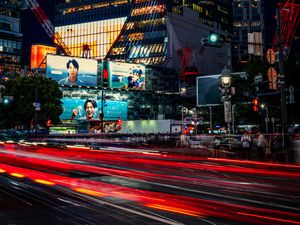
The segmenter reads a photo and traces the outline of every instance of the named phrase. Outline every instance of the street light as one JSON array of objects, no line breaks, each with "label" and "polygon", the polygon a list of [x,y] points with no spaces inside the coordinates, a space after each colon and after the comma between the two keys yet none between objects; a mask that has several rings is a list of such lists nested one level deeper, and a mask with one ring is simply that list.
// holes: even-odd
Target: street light
[{"label": "street light", "polygon": [[231,73],[230,69],[227,69],[226,67],[222,70],[221,75],[221,83],[223,88],[229,88],[231,84]]},{"label": "street light", "polygon": [[[231,116],[231,95],[230,91],[231,83],[231,71],[225,67],[222,71],[221,74],[221,78],[220,76],[221,82],[222,94],[223,94],[222,99],[224,103],[224,119],[227,124],[227,128],[229,135],[230,133],[230,124],[232,119]],[[223,98],[224,96],[225,98],[224,100]]]},{"label": "street light", "polygon": [[266,115],[265,119],[266,127],[266,133],[268,133],[268,123],[269,121],[268,108],[265,104],[261,104],[261,108],[266,110]]}]

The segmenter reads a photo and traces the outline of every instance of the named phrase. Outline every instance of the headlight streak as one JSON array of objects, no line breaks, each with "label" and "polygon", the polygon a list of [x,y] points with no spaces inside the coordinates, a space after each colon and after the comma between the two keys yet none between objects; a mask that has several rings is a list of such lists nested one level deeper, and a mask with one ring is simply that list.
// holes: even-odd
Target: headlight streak
[{"label": "headlight streak", "polygon": [[[181,209],[186,211],[195,209],[187,209],[185,204],[188,205],[195,200],[190,199],[180,200],[180,196],[175,195],[167,196],[162,194],[159,196],[152,195],[152,192],[136,191],[135,189],[125,188],[114,185],[110,186],[100,182],[85,181],[67,177],[57,178],[54,179],[58,179],[58,184],[73,189],[80,188],[93,193],[99,192],[107,196],[115,197],[135,202],[142,205],[149,204],[153,206],[162,206],[169,210],[173,208],[174,212]],[[277,210],[269,211],[262,208],[251,208],[243,206],[238,206],[233,204],[223,205],[222,204],[218,205],[219,202],[208,201],[206,205],[211,204],[215,208],[219,208],[218,213],[215,214],[210,211],[206,211],[204,205],[195,210],[200,214],[200,212],[207,216],[226,216],[221,213],[222,210],[232,217],[232,220],[239,221],[239,219],[234,217],[232,211],[230,214],[229,210],[236,209],[235,211],[236,215],[243,214],[256,215],[256,218],[252,218],[251,221],[257,221],[253,224],[262,224],[287,223],[286,221],[296,222],[299,220],[299,216],[283,212],[283,214]],[[49,168],[56,168],[70,169],[87,170],[89,173],[98,169],[99,174],[103,174],[103,170],[108,175],[123,176],[131,178],[149,178],[153,176],[158,179],[180,179],[183,177],[136,171],[124,171],[114,170],[107,168],[100,168],[96,166],[71,165],[70,167],[69,162],[75,162],[71,159],[63,159],[60,165],[46,158],[38,162],[38,154],[36,154],[36,159],[29,159],[24,161],[25,154],[16,158],[16,151],[12,151],[10,160],[17,160],[24,162],[24,166],[31,162],[33,166],[37,161],[40,166],[46,163]],[[260,171],[267,171],[276,174],[275,177],[289,179],[284,175],[289,174],[293,174],[292,178],[298,179],[299,172],[297,171],[283,172],[274,170],[276,165],[272,166],[272,170],[268,171],[263,169],[250,169],[254,173],[244,172],[248,168],[237,168],[233,166],[221,166],[183,163],[166,162],[161,162],[157,160],[149,159],[144,159],[124,158],[124,163],[127,159],[127,163],[137,163],[147,165],[163,166],[173,168],[175,173],[176,168],[191,168],[194,170],[199,170],[207,171],[214,167],[222,171],[226,171],[231,172],[232,168],[243,171],[236,174],[262,175],[266,175]],[[28,176],[24,171],[9,171],[7,168],[0,165],[0,168],[8,173],[8,174],[15,173]],[[195,181],[199,182],[202,180],[198,178],[195,179],[189,178],[184,181],[189,182]],[[268,166],[268,164],[254,163],[250,165]],[[174,204],[167,202],[166,199],[174,199]],[[201,205],[198,198],[194,201],[197,203],[195,207]],[[46,179],[50,177],[54,177],[47,175],[38,179]],[[121,160],[121,158],[116,156],[113,161]],[[284,166],[284,168],[290,168],[297,169],[297,167],[288,167]],[[60,156],[65,156],[67,155],[64,151]],[[107,154],[106,160],[108,160],[111,154]],[[295,218],[295,220],[284,218],[285,217]],[[30,178],[33,179],[35,170]],[[290,188],[297,188],[296,184]],[[180,201],[180,205],[177,205],[176,201]],[[229,182],[219,183],[224,185]],[[161,203],[161,201],[166,202],[166,205]],[[260,222],[258,218],[265,220]],[[235,161],[232,163],[239,163],[239,161]],[[67,153],[71,158],[72,154]],[[272,217],[278,220],[273,221]],[[210,210],[214,209],[206,206]],[[82,154],[76,154],[80,157]],[[36,175],[42,175],[38,172]],[[1,159],[5,162],[5,158]],[[87,154],[86,157],[91,154]],[[7,154],[2,155],[7,156]]]},{"label": "headlight streak", "polygon": [[[153,191],[144,191],[131,188],[119,187],[115,185],[111,185],[100,182],[80,180],[81,179],[71,178],[24,169],[0,164],[1,168],[4,168],[10,174],[15,173],[22,174],[31,179],[37,179],[38,176],[44,177],[48,176],[48,179],[56,183],[72,189],[73,190],[78,190],[81,194],[83,189],[85,193],[94,194],[97,192],[96,196],[99,197],[99,192],[101,189],[100,196],[110,196],[128,200],[147,207],[147,206],[176,213],[180,213],[185,215],[201,217],[220,217],[235,221],[246,222],[257,224],[270,224],[275,221],[280,222],[280,224],[287,224],[292,223],[297,224],[300,219],[300,215],[295,213],[291,213],[274,210],[245,206],[241,206],[227,203],[222,203],[210,200],[206,200],[169,194],[152,192]],[[245,218],[240,216],[241,213],[257,215],[257,217]],[[126,193],[134,193],[134,198],[130,195],[126,195]],[[164,203],[163,204],[159,203],[163,199]],[[173,199],[170,201],[167,199]],[[275,214],[278,217],[274,217]]]}]

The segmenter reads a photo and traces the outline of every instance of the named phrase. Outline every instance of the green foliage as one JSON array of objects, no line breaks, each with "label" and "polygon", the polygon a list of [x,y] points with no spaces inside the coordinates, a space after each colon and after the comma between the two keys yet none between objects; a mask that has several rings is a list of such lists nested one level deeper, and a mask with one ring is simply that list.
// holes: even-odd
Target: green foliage
[{"label": "green foliage", "polygon": [[[0,128],[7,128],[5,129],[14,128],[21,125],[29,129],[36,115],[37,117],[37,123],[41,126],[45,127],[48,119],[52,120],[53,123],[59,123],[59,116],[62,112],[62,108],[61,103],[62,93],[59,89],[58,84],[50,79],[40,76],[30,77],[19,77],[13,80],[10,80],[5,83],[4,96],[13,96],[13,100],[10,104],[6,105],[0,104]],[[41,110],[35,112],[34,102],[39,102],[41,106]]]}]

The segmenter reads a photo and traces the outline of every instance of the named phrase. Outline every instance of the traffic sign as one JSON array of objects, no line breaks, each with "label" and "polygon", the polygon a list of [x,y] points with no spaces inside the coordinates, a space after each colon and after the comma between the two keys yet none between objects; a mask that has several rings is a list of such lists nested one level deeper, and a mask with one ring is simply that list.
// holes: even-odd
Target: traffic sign
[{"label": "traffic sign", "polygon": [[276,55],[273,49],[268,49],[266,53],[266,57],[268,62],[271,64],[273,64],[276,60]]},{"label": "traffic sign", "polygon": [[269,81],[270,81],[269,87],[271,88],[269,89],[273,89],[276,90],[277,88],[276,82],[278,77],[278,75],[276,69],[274,67],[270,67],[267,72]]}]

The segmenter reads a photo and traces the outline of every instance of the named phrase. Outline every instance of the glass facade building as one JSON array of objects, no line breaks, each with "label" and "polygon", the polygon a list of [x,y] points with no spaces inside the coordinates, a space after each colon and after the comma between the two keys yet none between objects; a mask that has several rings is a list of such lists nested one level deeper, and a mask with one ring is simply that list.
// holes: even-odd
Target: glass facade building
[{"label": "glass facade building", "polygon": [[234,0],[233,3],[233,41],[235,42],[232,53],[233,65],[236,71],[240,71],[244,69],[247,65],[249,60],[253,59],[253,57],[262,57],[264,49],[262,44],[265,43],[265,38],[266,32],[264,22],[265,24],[264,11],[264,0],[256,0],[252,1],[248,0],[246,1]]},{"label": "glass facade building", "polygon": [[87,1],[65,0],[57,0],[56,5],[55,26],[57,31],[74,56],[80,56],[120,61],[126,62],[141,63],[148,65],[163,65],[168,58],[168,44],[170,40],[168,39],[166,17],[168,13],[182,15],[182,7],[187,7],[195,11],[198,16],[197,20],[199,24],[205,24],[213,29],[223,32],[231,32],[231,0],[207,1],[201,2],[193,0],[174,0],[170,1],[162,0],[111,0],[105,1],[95,0]]},{"label": "glass facade building", "polygon": [[107,59],[112,60],[140,63],[147,65],[154,65],[163,63],[165,61],[167,53],[167,45],[168,41],[166,23],[165,14],[166,16],[166,6],[162,1],[136,0],[130,14],[127,18],[126,23],[116,41],[108,53]]},{"label": "glass facade building", "polygon": [[56,32],[58,32],[70,51],[72,56],[86,57],[90,58],[103,59],[106,55],[109,49],[114,42],[121,30],[126,18],[124,17],[118,18],[98,21],[67,25],[58,27],[56,27]]},{"label": "glass facade building", "polygon": [[[72,56],[85,57],[130,63],[149,65],[146,69],[146,90],[140,91],[128,91],[128,120],[143,119],[162,119],[182,118],[178,107],[180,100],[180,95],[174,93],[179,91],[179,78],[177,70],[180,66],[180,58],[182,57],[173,46],[168,29],[168,15],[172,15],[177,21],[173,22],[174,26],[180,25],[175,32],[179,35],[186,30],[192,30],[193,35],[185,35],[184,39],[192,37],[194,43],[201,43],[201,38],[213,31],[227,33],[231,32],[231,1],[222,0],[201,2],[190,0],[105,0],[88,0],[84,1],[72,0],[56,0],[54,21],[55,29],[71,52]],[[205,56],[210,55],[215,57],[214,51],[207,48],[204,52]],[[218,60],[212,60],[206,57],[210,64],[218,62]],[[210,67],[212,71],[219,69],[216,65]],[[114,92],[122,92],[122,90],[113,89]],[[199,65],[207,64],[203,60]],[[173,51],[174,57],[169,53]],[[181,43],[186,43],[182,38]],[[200,31],[204,26],[204,32]],[[174,63],[169,63],[172,59]],[[207,54],[208,50],[212,52]],[[197,27],[196,31],[193,26]]]},{"label": "glass facade building", "polygon": [[0,1],[0,77],[12,78],[21,74],[21,66],[22,44],[22,36],[20,24],[20,12],[22,1],[20,0],[12,0],[8,1]]},{"label": "glass facade building", "polygon": [[126,0],[104,1],[90,1],[86,2],[72,1],[65,0],[67,1],[57,1],[56,5],[55,24],[55,31],[59,34],[71,53],[72,56],[85,57],[99,59],[103,59],[119,34],[124,24],[132,5]]}]

